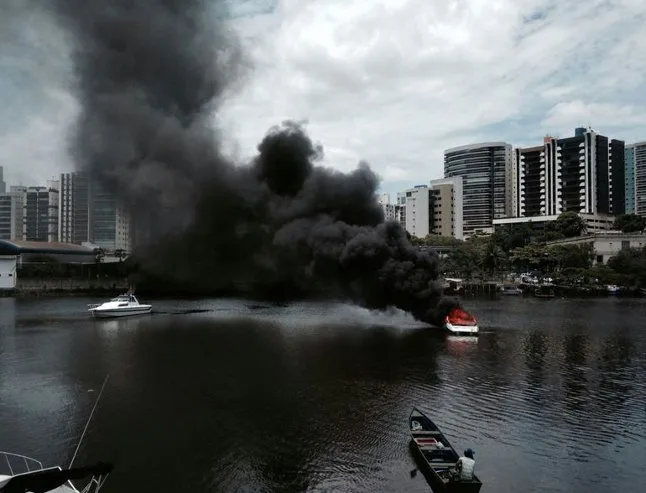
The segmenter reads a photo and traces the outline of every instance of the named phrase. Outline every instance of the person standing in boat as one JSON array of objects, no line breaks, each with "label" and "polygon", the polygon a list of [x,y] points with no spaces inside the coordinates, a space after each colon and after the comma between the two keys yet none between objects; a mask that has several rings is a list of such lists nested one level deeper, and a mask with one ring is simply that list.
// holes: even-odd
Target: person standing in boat
[{"label": "person standing in boat", "polygon": [[457,462],[455,467],[452,471],[455,478],[462,481],[469,481],[473,480],[474,476],[474,466],[475,468],[474,451],[470,448],[464,451],[464,456],[460,457]]}]

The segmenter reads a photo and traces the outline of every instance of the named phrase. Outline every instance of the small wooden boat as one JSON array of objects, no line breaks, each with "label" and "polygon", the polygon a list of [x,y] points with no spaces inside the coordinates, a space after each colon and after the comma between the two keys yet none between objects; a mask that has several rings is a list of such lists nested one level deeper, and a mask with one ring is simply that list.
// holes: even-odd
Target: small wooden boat
[{"label": "small wooden boat", "polygon": [[451,468],[454,468],[460,456],[435,424],[429,418],[416,408],[413,409],[409,417],[409,427],[411,434],[411,447],[416,453],[419,459],[426,477],[430,480],[442,491],[452,493],[479,493],[483,483],[474,475],[472,481],[463,481],[451,474]]}]

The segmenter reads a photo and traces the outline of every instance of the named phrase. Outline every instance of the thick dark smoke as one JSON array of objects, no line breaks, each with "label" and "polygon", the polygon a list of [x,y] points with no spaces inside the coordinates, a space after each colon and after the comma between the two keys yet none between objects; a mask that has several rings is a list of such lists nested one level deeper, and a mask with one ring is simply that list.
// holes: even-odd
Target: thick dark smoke
[{"label": "thick dark smoke", "polygon": [[212,290],[236,286],[248,292],[280,296],[313,295],[348,298],[369,307],[382,308],[393,305],[410,312],[419,319],[435,323],[454,302],[443,299],[438,279],[438,259],[434,254],[421,252],[411,245],[401,225],[385,222],[375,196],[380,181],[365,163],[347,175],[317,165],[324,150],[313,143],[301,125],[288,122],[270,130],[258,147],[258,155],[249,166],[236,166],[221,155],[219,138],[211,124],[219,104],[241,75],[243,57],[237,41],[216,18],[224,14],[223,3],[213,0],[112,0],[106,3],[83,0],[55,0],[57,14],[72,35],[75,43],[74,53],[82,111],[72,148],[80,168],[85,169],[116,193],[132,214],[138,236],[138,252],[145,272],[156,274],[156,281],[179,288]]}]

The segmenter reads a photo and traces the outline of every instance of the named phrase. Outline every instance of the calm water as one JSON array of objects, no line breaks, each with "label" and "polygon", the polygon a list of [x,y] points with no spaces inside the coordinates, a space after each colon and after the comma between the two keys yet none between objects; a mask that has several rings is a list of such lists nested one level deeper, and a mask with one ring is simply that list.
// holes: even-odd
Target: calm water
[{"label": "calm water", "polygon": [[476,342],[441,336],[398,312],[382,314],[336,304],[297,304],[278,308],[244,301],[155,302],[156,309],[209,308],[213,312],[189,315],[162,314],[117,321],[91,321],[84,312],[88,299],[0,300],[0,448],[41,458],[48,465],[68,463],[106,373],[110,378],[79,455],[78,463],[109,459],[117,465],[104,492],[289,492],[312,491],[367,492],[431,491],[422,475],[410,476],[415,464],[408,449],[407,418],[413,404],[429,412],[460,450],[469,446],[476,450],[476,470],[484,482],[483,492],[589,492],[642,491],[646,445],[646,302],[611,299],[588,301],[506,299],[466,304],[480,320],[482,333]]}]

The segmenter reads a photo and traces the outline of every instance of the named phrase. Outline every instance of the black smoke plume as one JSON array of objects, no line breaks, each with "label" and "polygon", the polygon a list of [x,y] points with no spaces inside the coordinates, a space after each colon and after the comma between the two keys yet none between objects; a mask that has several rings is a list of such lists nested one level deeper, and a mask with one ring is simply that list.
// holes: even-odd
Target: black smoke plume
[{"label": "black smoke plume", "polygon": [[270,130],[258,146],[258,154],[249,165],[237,166],[222,156],[219,137],[213,125],[218,106],[244,73],[244,56],[237,39],[219,19],[225,15],[224,1],[208,0],[54,0],[57,15],[74,39],[74,59],[82,110],[72,147],[78,165],[114,192],[132,216],[137,236],[137,252],[149,279],[179,289],[217,290],[235,286],[249,293],[290,296],[321,296],[347,298],[371,308],[400,307],[422,320],[436,323],[454,302],[443,298],[438,280],[438,259],[434,254],[422,252],[412,246],[400,224],[386,223],[375,197],[380,181],[365,163],[347,175],[318,165],[324,150],[313,143],[301,125],[289,121]]}]

